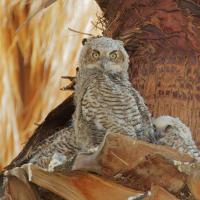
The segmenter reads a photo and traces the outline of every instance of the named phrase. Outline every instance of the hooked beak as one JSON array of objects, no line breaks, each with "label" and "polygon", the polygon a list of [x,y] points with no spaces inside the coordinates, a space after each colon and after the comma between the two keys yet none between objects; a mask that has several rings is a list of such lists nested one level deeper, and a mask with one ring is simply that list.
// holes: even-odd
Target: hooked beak
[{"label": "hooked beak", "polygon": [[153,123],[154,135],[154,137],[157,141],[160,137],[161,139],[161,131],[158,129],[157,128]]},{"label": "hooked beak", "polygon": [[101,62],[101,67],[105,70],[107,66],[108,60],[104,58],[103,58]]},{"label": "hooked beak", "polygon": [[157,139],[161,138],[161,132],[157,130],[154,132],[156,140],[159,140]]}]

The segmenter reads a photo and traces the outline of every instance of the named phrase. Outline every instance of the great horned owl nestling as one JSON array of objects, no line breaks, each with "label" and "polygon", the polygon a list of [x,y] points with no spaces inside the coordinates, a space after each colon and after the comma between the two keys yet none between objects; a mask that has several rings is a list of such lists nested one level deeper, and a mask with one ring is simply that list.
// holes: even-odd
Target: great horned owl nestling
[{"label": "great horned owl nestling", "polygon": [[128,73],[127,73],[129,61],[128,55],[125,50],[121,41],[111,39],[111,38],[102,37],[100,38],[89,38],[81,51],[79,66],[79,70],[77,74],[75,90],[75,99],[76,109],[73,118],[73,127],[64,129],[56,133],[52,136],[48,138],[41,144],[37,145],[31,152],[29,162],[34,163],[44,168],[48,167],[50,160],[55,158],[52,163],[61,163],[63,158],[62,155],[67,157],[66,160],[70,162],[76,156],[77,150],[85,151],[91,150],[102,142],[106,133],[121,133],[130,135],[138,139],[149,141],[154,140],[154,132],[149,111],[145,105],[143,99],[137,91],[133,89],[128,79]]},{"label": "great horned owl nestling", "polygon": [[136,138],[148,141],[154,140],[153,135],[153,131],[150,114],[141,96],[132,86],[128,79],[128,75],[129,57],[121,41],[105,37],[97,37],[95,38],[90,38],[86,40],[81,52],[79,62],[79,70],[77,76],[75,90],[75,98],[76,110],[73,118],[74,122],[75,133],[79,139],[80,144],[84,150],[84,148],[95,146],[101,142],[106,133],[121,133],[130,135]]},{"label": "great horned owl nestling", "polygon": [[197,160],[200,161],[200,152],[196,146],[194,140],[193,142],[192,135],[190,129],[177,118],[176,118],[169,116],[162,116],[153,120],[153,123],[156,129],[156,131],[159,137],[157,144],[166,145],[178,150],[179,152],[183,153],[187,153]]}]

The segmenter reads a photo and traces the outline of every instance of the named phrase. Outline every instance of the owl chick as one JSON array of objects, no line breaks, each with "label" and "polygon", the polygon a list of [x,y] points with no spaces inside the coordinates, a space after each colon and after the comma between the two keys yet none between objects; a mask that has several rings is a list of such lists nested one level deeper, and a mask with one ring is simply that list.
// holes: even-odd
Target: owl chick
[{"label": "owl chick", "polygon": [[154,133],[150,114],[139,92],[134,89],[129,81],[128,76],[129,57],[123,45],[122,41],[116,40],[106,37],[93,37],[84,41],[84,45],[81,51],[79,62],[79,69],[77,76],[75,90],[75,101],[76,109],[73,117],[75,133],[77,135],[78,141],[82,149],[87,149],[95,146],[101,143],[105,134],[112,133],[120,133],[129,135],[133,137],[151,142],[154,138]]},{"label": "owl chick", "polygon": [[200,152],[195,144],[194,140],[192,139],[192,135],[190,130],[179,118],[175,118],[170,116],[162,116],[152,120],[155,127],[157,133],[160,138],[159,140],[158,138],[157,144],[170,146],[171,147],[178,150],[181,153],[186,153],[188,154],[195,159],[199,161],[200,161]]}]

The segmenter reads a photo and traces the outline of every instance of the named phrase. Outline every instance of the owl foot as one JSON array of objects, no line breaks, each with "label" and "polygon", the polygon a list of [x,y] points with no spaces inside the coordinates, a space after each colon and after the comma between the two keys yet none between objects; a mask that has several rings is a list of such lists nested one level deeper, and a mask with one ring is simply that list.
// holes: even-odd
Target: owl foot
[{"label": "owl foot", "polygon": [[59,153],[55,153],[52,157],[52,158],[48,166],[48,170],[49,172],[53,172],[55,169],[57,167],[63,164],[66,160],[66,156],[63,155]]},{"label": "owl foot", "polygon": [[64,155],[60,153],[55,153],[52,157],[52,158],[48,166],[48,171],[50,172],[59,171],[63,171],[61,172],[66,171],[71,171],[72,166],[74,162],[74,160],[76,156],[75,154],[69,155]]}]

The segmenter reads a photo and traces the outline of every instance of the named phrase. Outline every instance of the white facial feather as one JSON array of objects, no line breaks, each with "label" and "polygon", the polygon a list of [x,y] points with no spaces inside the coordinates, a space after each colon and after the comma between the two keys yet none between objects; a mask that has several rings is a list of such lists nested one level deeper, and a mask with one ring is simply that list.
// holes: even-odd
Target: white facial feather
[{"label": "white facial feather", "polygon": [[[80,70],[84,70],[85,68],[98,70],[103,72],[112,73],[118,73],[122,72],[123,73],[127,73],[129,62],[129,57],[121,41],[106,37],[100,37],[98,38],[89,38],[86,43],[82,48],[79,60]],[[97,59],[92,61],[90,55],[93,50],[100,52],[99,59]],[[109,58],[109,54],[114,51],[118,51],[118,56],[118,60],[114,61]],[[120,56],[121,59],[119,59]]]}]

